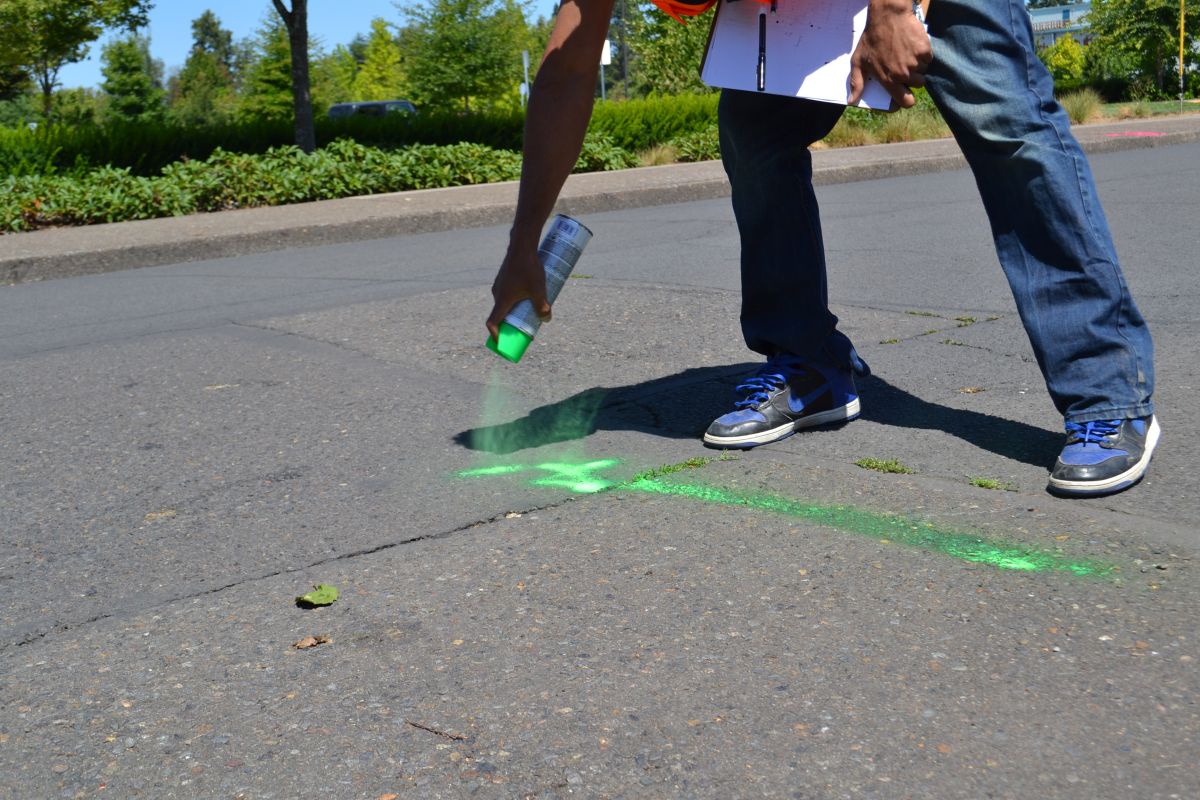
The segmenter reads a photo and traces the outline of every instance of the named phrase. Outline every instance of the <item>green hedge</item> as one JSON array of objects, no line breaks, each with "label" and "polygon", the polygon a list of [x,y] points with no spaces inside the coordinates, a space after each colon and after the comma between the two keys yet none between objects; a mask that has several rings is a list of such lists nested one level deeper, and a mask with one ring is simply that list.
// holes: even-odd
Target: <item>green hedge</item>
[{"label": "green hedge", "polygon": [[[128,168],[105,167],[70,175],[11,175],[0,182],[0,231],[22,231],[57,225],[81,225],[182,215],[191,213],[284,204],[397,191],[499,182],[520,178],[521,154],[472,143],[445,145],[418,145],[385,151],[343,138],[307,156],[294,146],[275,147],[260,155],[238,154],[219,149],[204,160],[179,160],[153,177],[136,175]],[[636,166],[636,158],[603,135],[589,134],[575,169],[581,172]]]},{"label": "green hedge", "polygon": [[181,161],[167,167],[158,177],[135,176],[128,168],[105,167],[77,176],[11,176],[0,182],[0,223],[6,231],[18,231],[57,225],[78,225],[180,215],[196,212],[282,204],[385,192],[515,180],[520,174],[520,154],[468,143],[446,146],[420,145],[388,152],[346,140],[340,140],[307,156],[294,146],[276,147],[261,155],[234,154],[220,149],[204,161]]},{"label": "green hedge", "polygon": [[[256,155],[294,142],[292,124],[283,120],[204,126],[184,126],[166,122],[150,123],[111,122],[104,125],[45,125],[32,132],[25,128],[0,129],[0,175],[60,174],[98,166],[126,168],[134,175],[153,176],[169,165],[185,159],[202,161],[219,150]],[[359,116],[318,120],[316,130],[319,147],[345,138],[378,148],[396,148],[417,145],[451,145],[466,141],[499,150],[520,150],[523,137],[523,112],[480,114],[445,114],[391,115],[381,118]],[[609,137],[615,146],[635,152],[658,145],[682,135],[701,131],[716,123],[716,95],[688,95],[596,104],[589,131]]]},{"label": "green hedge", "polygon": [[[295,142],[292,123],[284,121],[259,121],[202,126],[187,126],[164,122],[151,123],[111,122],[104,125],[48,125],[31,132],[25,128],[0,130],[0,174],[51,174],[87,166],[107,166],[127,168],[135,175],[153,176],[166,166],[184,159],[203,160],[219,150],[257,155]],[[524,117],[517,113],[497,114],[454,115],[448,114],[396,115],[380,118],[360,116],[332,120],[323,118],[315,124],[319,147],[341,139],[351,139],[370,146],[392,148],[418,144],[445,145],[468,142],[506,150],[520,150]]]},{"label": "green hedge", "polygon": [[619,147],[636,152],[663,144],[677,137],[702,131],[716,124],[718,94],[660,97],[614,102],[596,103],[588,130],[609,135]]}]

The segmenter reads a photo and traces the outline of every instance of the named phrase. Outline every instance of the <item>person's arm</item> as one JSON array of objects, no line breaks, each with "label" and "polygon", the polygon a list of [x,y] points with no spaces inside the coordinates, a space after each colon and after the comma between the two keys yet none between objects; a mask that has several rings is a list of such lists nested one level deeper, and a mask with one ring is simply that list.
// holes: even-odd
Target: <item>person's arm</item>
[{"label": "person's arm", "polygon": [[577,161],[591,113],[601,51],[609,26],[614,0],[566,0],[562,4],[532,88],[525,123],[522,170],[517,206],[507,251],[492,288],[494,306],[485,324],[491,336],[498,336],[498,325],[517,302],[529,298],[540,316],[548,320],[551,308],[546,298],[545,274],[536,254],[542,227],[550,214],[565,181]]},{"label": "person's arm", "polygon": [[873,75],[888,92],[899,107],[910,108],[916,103],[910,87],[924,86],[924,71],[932,59],[932,50],[928,36],[914,12],[912,0],[869,0],[866,28],[851,59],[850,93],[847,102],[851,106],[859,101],[868,75]]}]

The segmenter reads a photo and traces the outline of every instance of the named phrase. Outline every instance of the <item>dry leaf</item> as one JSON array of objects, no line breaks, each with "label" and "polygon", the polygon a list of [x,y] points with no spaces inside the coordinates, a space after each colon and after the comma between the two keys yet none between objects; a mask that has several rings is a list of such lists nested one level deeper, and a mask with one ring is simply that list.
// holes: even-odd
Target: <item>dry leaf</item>
[{"label": "dry leaf", "polygon": [[321,635],[319,636],[307,636],[293,644],[292,647],[296,649],[307,649],[332,642],[331,638],[327,636]]}]

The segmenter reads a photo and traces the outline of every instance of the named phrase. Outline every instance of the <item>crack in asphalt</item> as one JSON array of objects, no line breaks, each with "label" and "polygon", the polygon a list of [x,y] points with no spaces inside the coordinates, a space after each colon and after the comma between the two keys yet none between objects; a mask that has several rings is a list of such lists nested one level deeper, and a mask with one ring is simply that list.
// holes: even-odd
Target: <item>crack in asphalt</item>
[{"label": "crack in asphalt", "polygon": [[[219,586],[170,598],[143,606],[93,616],[84,620],[58,624],[27,634],[23,639],[6,643],[0,643],[0,657],[10,650],[38,643],[55,634],[63,633],[106,620],[126,617],[213,595],[248,584],[305,571],[314,568],[371,555],[408,545],[429,541],[437,541],[471,530],[503,521],[513,511],[505,511],[488,518],[465,523],[453,529],[403,539],[328,557],[307,564],[249,577]],[[567,496],[557,502],[544,504],[515,512],[522,515],[557,509],[580,498],[573,496]]]}]

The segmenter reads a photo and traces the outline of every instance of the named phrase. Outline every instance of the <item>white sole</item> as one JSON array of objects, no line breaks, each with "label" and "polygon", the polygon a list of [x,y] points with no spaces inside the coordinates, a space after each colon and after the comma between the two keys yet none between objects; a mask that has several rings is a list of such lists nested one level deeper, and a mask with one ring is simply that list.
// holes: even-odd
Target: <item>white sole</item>
[{"label": "white sole", "polygon": [[1142,457],[1134,466],[1119,474],[1103,481],[1069,481],[1049,478],[1049,488],[1064,494],[1080,495],[1093,494],[1104,494],[1133,484],[1143,476],[1148,467],[1160,436],[1160,429],[1156,417],[1152,417],[1150,426],[1147,432],[1146,443]]},{"label": "white sole", "polygon": [[849,403],[841,407],[811,415],[770,430],[744,436],[730,437],[715,437],[706,433],[703,438],[704,443],[724,447],[744,447],[771,443],[786,437],[799,430],[839,422],[852,420],[859,416],[861,407],[860,400],[856,398]]}]

